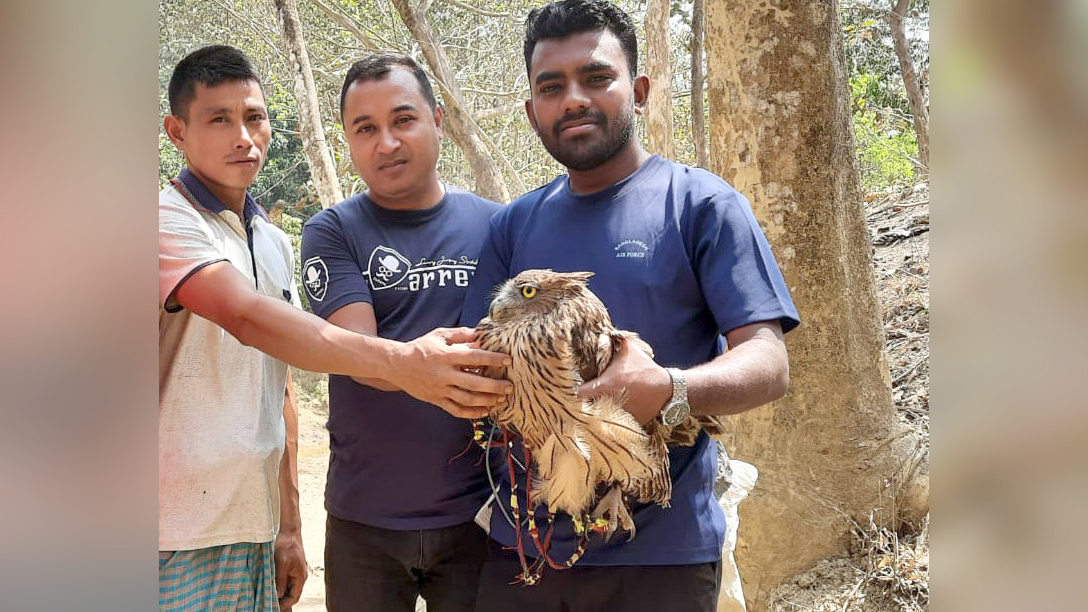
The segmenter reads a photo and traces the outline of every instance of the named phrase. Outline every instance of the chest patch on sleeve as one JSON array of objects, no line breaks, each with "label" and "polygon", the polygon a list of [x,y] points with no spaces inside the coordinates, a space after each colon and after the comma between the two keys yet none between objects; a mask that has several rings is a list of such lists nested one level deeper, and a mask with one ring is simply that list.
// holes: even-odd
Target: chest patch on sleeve
[{"label": "chest patch on sleeve", "polygon": [[312,300],[322,302],[327,293],[329,276],[327,266],[320,256],[315,256],[305,262],[302,273],[303,277],[303,281],[308,297]]}]

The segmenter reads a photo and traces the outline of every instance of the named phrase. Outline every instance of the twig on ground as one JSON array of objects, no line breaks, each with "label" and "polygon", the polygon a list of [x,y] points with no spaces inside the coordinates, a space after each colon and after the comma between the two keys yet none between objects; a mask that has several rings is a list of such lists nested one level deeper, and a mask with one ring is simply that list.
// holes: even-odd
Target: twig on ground
[{"label": "twig on ground", "polygon": [[917,202],[907,203],[896,203],[890,204],[874,211],[872,211],[867,214],[867,218],[871,219],[881,213],[887,211],[897,208],[905,209],[919,206],[928,205],[930,202],[928,198],[926,200]]}]

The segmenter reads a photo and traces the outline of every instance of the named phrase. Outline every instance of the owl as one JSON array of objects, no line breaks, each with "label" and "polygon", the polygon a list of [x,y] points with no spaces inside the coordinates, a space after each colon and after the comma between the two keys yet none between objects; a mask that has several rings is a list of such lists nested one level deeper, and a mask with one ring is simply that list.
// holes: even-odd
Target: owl
[{"label": "owl", "polygon": [[504,430],[520,435],[529,460],[528,499],[531,532],[535,530],[531,519],[534,506],[544,505],[550,513],[563,512],[571,516],[578,534],[585,526],[609,539],[617,527],[636,537],[629,506],[632,501],[670,505],[671,485],[667,444],[692,445],[701,427],[721,434],[721,424],[713,417],[693,417],[671,429],[655,419],[643,427],[623,408],[626,397],[610,395],[584,399],[576,396],[577,386],[598,376],[609,364],[624,340],[653,355],[652,350],[636,333],[616,330],[603,303],[586,285],[593,272],[560,273],[540,269],[523,271],[497,288],[487,316],[477,325],[478,341],[483,349],[510,354],[513,363],[508,367],[491,369],[487,374],[513,382],[513,393],[488,416]]}]

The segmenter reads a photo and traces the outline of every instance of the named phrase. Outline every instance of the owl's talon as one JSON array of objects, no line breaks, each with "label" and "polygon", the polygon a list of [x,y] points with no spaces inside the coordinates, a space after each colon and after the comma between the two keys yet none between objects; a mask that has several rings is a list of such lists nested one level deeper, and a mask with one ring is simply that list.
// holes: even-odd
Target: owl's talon
[{"label": "owl's talon", "polygon": [[617,487],[612,487],[601,499],[590,516],[592,522],[589,527],[590,531],[602,535],[606,540],[610,538],[618,528],[629,532],[628,541],[634,538],[636,530],[633,520],[630,515],[624,502],[622,491]]}]

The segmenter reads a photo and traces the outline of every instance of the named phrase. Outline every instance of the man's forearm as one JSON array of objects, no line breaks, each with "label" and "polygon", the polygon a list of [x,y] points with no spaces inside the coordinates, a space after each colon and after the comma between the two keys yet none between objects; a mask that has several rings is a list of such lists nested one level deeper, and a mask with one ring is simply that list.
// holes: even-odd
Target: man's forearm
[{"label": "man's forearm", "polygon": [[403,344],[374,336],[367,336],[346,330],[279,300],[253,294],[252,299],[254,308],[247,309],[231,324],[223,326],[242,343],[259,349],[287,363],[303,369],[370,378],[389,371],[394,365]]},{"label": "man's forearm", "polygon": [[366,385],[378,390],[385,391],[400,391],[401,389],[392,383],[383,379],[373,378],[352,377],[352,380],[362,385]]},{"label": "man's forearm", "polygon": [[788,358],[780,338],[764,337],[758,335],[732,348],[711,361],[685,371],[689,402],[693,414],[736,414],[778,399],[787,391],[789,379]]},{"label": "man's forearm", "polygon": [[473,339],[472,330],[438,329],[405,343],[350,331],[297,308],[285,301],[257,293],[243,276],[227,262],[217,262],[200,269],[176,289],[176,299],[186,308],[220,326],[241,342],[299,368],[363,378],[386,380],[416,398],[433,404],[459,417],[476,418],[497,402],[498,395],[510,392],[511,383],[468,373],[466,369],[482,366],[501,366],[509,363],[509,356],[468,347],[463,344]]},{"label": "man's forearm", "polygon": [[299,497],[297,464],[298,460],[298,417],[297,402],[292,379],[289,373],[288,377],[283,412],[286,434],[284,452],[281,461],[279,473],[281,532],[294,533],[301,533],[301,521]]},{"label": "man's forearm", "polygon": [[[784,394],[788,385],[788,361],[780,327],[777,322],[753,324],[728,332],[730,350],[710,361],[685,371],[688,401],[693,414],[732,414],[741,412],[779,398]],[[625,342],[607,369],[597,378],[582,385],[578,392],[582,397],[611,393],[627,393],[628,400],[624,407],[642,425],[657,417],[672,395],[672,383],[668,372],[644,351]]]},{"label": "man's forearm", "polygon": [[276,591],[281,610],[289,610],[299,599],[308,574],[304,548],[302,540],[297,468],[298,454],[298,416],[297,403],[292,380],[289,374],[284,399],[285,443],[279,474],[280,506],[280,529],[274,544],[274,558]]}]

